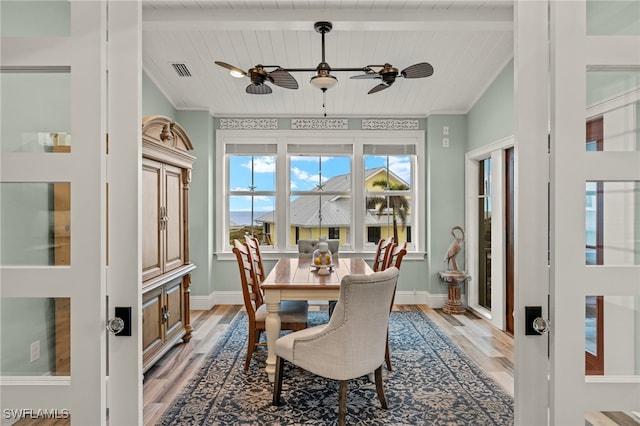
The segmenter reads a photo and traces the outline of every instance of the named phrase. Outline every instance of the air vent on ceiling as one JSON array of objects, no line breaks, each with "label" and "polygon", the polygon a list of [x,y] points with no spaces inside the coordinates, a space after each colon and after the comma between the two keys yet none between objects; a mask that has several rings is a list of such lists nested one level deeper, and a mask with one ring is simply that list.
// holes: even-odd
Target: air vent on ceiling
[{"label": "air vent on ceiling", "polygon": [[189,77],[192,75],[191,74],[186,64],[182,63],[173,63],[171,64],[177,74],[181,77]]}]

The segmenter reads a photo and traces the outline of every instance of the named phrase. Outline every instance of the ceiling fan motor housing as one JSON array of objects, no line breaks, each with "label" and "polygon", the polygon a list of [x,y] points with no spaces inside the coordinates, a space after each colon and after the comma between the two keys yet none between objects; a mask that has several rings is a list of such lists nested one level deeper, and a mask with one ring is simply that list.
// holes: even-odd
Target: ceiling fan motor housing
[{"label": "ceiling fan motor housing", "polygon": [[251,81],[254,85],[260,85],[264,83],[269,77],[267,72],[264,69],[262,65],[256,65],[256,67],[250,69],[249,72],[250,77]]}]

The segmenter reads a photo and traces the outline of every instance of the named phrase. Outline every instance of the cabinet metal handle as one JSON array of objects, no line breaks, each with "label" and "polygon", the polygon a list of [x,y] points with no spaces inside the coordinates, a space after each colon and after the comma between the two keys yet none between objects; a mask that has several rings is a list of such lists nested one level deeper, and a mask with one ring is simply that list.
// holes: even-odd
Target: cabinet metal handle
[{"label": "cabinet metal handle", "polygon": [[166,225],[168,221],[167,212],[167,208],[165,207],[160,207],[160,219],[159,217],[160,225],[160,230],[164,230],[166,229]]},{"label": "cabinet metal handle", "polygon": [[167,306],[163,306],[162,309],[162,323],[164,323],[168,322],[168,320],[171,314],[169,310],[165,307]]}]

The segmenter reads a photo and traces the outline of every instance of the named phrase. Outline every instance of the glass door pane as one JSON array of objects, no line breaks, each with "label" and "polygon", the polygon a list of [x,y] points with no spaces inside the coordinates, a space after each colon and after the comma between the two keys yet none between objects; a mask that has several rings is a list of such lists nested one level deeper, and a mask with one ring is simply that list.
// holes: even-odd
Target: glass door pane
[{"label": "glass door pane", "polygon": [[479,254],[478,277],[478,304],[490,310],[491,308],[491,211],[492,207],[491,202],[491,157],[480,161],[479,173],[478,204],[479,222],[478,249]]}]

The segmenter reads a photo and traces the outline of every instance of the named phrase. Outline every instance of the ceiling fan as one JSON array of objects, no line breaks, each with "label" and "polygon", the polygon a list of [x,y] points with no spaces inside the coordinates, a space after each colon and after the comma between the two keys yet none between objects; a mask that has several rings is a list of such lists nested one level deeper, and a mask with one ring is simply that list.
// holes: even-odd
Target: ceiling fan
[{"label": "ceiling fan", "polygon": [[245,71],[235,66],[219,61],[215,61],[216,64],[230,70],[232,76],[240,78],[249,77],[251,82],[246,88],[246,92],[250,94],[271,94],[272,90],[268,83],[281,87],[291,89],[299,89],[296,79],[289,73],[294,72],[315,72],[315,75],[311,78],[310,83],[324,92],[337,84],[338,80],[331,72],[348,72],[359,71],[365,73],[350,77],[354,79],[382,79],[381,83],[369,90],[368,94],[376,93],[393,85],[397,78],[422,78],[431,76],[435,70],[428,62],[423,62],[412,65],[400,71],[388,63],[381,65],[368,65],[361,67],[350,67],[332,68],[325,60],[325,34],[332,30],[332,22],[321,21],[314,24],[314,30],[322,35],[322,61],[314,68],[287,68],[276,65],[265,65],[259,64]]}]

